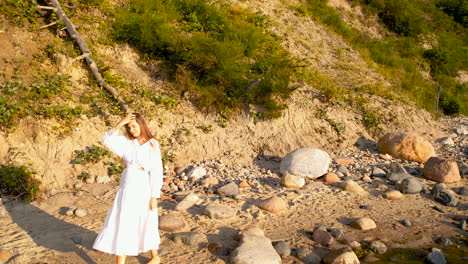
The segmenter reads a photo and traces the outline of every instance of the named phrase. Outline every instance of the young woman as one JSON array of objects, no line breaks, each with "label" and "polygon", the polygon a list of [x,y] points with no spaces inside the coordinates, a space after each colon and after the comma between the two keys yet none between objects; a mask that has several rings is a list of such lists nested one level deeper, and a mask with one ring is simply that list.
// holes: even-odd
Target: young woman
[{"label": "young woman", "polygon": [[[93,248],[98,250],[116,255],[117,264],[124,264],[127,255],[135,256],[142,252],[150,251],[152,257],[148,264],[160,264],[160,259],[157,253],[160,241],[158,229],[157,197],[159,199],[163,178],[162,162],[159,145],[150,132],[142,114],[129,114],[119,122],[103,136],[102,143],[125,161],[126,167],[121,176],[119,187],[113,205],[108,214],[103,228],[95,240]],[[124,125],[126,130],[126,135],[119,135],[119,130]]]}]

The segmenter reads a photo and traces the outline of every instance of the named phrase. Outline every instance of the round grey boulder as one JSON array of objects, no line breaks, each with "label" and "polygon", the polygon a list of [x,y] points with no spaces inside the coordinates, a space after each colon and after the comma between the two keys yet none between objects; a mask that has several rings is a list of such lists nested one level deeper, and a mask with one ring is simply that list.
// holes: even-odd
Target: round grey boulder
[{"label": "round grey boulder", "polygon": [[280,166],[280,171],[282,175],[287,175],[288,173],[293,175],[307,177],[311,179],[317,178],[327,173],[329,167],[331,162],[331,158],[325,151],[315,148],[302,148],[289,153],[282,159]]}]

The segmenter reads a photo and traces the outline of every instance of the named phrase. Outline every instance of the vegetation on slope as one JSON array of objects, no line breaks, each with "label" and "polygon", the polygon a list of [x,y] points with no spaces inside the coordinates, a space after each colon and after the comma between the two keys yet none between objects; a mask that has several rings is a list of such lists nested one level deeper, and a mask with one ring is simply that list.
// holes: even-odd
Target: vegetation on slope
[{"label": "vegetation on slope", "polygon": [[[405,0],[349,0],[357,4],[363,5],[365,11],[368,15],[377,14],[383,23],[393,34],[387,34],[383,40],[373,39],[343,22],[340,15],[334,8],[327,5],[328,0],[313,1],[307,0],[300,5],[292,7],[300,14],[309,15],[343,37],[346,41],[359,50],[367,58],[381,65],[381,70],[389,80],[393,80],[397,85],[392,88],[396,91],[402,91],[409,95],[419,106],[431,111],[435,111],[437,89],[440,84],[442,90],[440,106],[445,114],[467,113],[468,109],[467,100],[467,84],[460,83],[456,78],[457,73],[468,68],[467,40],[466,23],[466,7],[456,5],[455,0],[431,1],[417,0],[413,1]],[[429,71],[433,80],[426,80],[420,72]],[[428,43],[431,47],[429,49],[425,47]],[[383,92],[376,90],[377,95]],[[453,16],[448,16],[444,11]]]}]

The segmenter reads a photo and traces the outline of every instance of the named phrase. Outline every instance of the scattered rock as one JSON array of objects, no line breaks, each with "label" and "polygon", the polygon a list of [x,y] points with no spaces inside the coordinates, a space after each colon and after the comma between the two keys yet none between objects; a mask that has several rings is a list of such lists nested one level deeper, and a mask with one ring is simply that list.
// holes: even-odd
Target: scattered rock
[{"label": "scattered rock", "polygon": [[338,172],[339,172],[346,176],[349,176],[350,172],[349,174],[349,171],[345,165],[338,165],[336,169],[337,171]]},{"label": "scattered rock", "polygon": [[312,249],[306,248],[301,248],[297,250],[297,257],[304,263],[316,264],[320,264],[322,260],[322,257],[315,253]]},{"label": "scattered rock", "polygon": [[95,177],[91,176],[89,178],[88,176],[85,180],[85,181],[87,184],[91,184],[95,183]]},{"label": "scattered rock", "polygon": [[443,183],[451,183],[460,181],[461,179],[458,166],[456,161],[437,157],[432,157],[424,164],[424,176],[428,179],[438,182]]},{"label": "scattered rock", "polygon": [[383,243],[379,241],[372,241],[369,246],[369,249],[378,254],[385,254],[387,250],[387,246]]},{"label": "scattered rock", "polygon": [[455,190],[457,194],[465,196],[468,196],[468,188],[464,186],[462,187],[456,188]]},{"label": "scattered rock", "polygon": [[413,133],[407,133],[398,132],[394,133],[389,133],[382,137],[378,142],[378,149],[380,153],[387,153],[396,158],[424,163],[431,157],[436,156],[434,149],[430,142],[418,135]]},{"label": "scattered rock", "polygon": [[178,243],[182,243],[189,246],[194,246],[198,245],[198,242],[203,239],[204,235],[200,234],[202,233],[194,232],[190,232],[186,233],[179,233],[174,235],[173,240],[174,242]]},{"label": "scattered rock", "polygon": [[217,178],[213,176],[210,176],[205,179],[204,180],[203,182],[205,186],[213,186],[219,184],[219,182],[218,178]]},{"label": "scattered rock", "polygon": [[426,256],[425,261],[431,264],[446,264],[447,262],[444,255],[441,250],[436,248],[432,248],[432,252],[430,253]]},{"label": "scattered rock", "polygon": [[49,197],[54,196],[59,192],[55,189],[52,189],[48,191],[48,195]]},{"label": "scattered rock", "polygon": [[351,248],[356,249],[361,248],[361,243],[357,241],[352,241],[348,244]]},{"label": "scattered rock", "polygon": [[334,250],[329,253],[324,257],[323,262],[326,264],[359,264],[360,262],[358,258],[355,253],[351,250],[347,248],[341,248],[343,249]]},{"label": "scattered rock", "polygon": [[284,241],[281,241],[274,244],[274,248],[278,254],[279,254],[281,258],[284,258],[290,255],[291,254],[291,250],[289,245],[288,243]]},{"label": "scattered rock", "polygon": [[246,189],[250,188],[250,186],[247,181],[243,180],[245,181],[240,182],[239,184],[239,188],[243,188]]},{"label": "scattered rock", "polygon": [[401,192],[407,194],[416,194],[422,192],[424,189],[424,187],[422,183],[417,179],[413,177],[412,177],[404,179],[401,183],[400,183],[398,187]]},{"label": "scattered rock", "polygon": [[354,227],[365,231],[369,230],[377,228],[376,227],[376,223],[372,219],[367,217],[363,217],[356,220],[352,225]]},{"label": "scattered rock", "polygon": [[96,177],[96,183],[101,184],[109,183],[111,180],[111,178],[110,177],[106,175],[104,175]]},{"label": "scattered rock", "polygon": [[274,196],[262,202],[258,205],[260,208],[268,212],[275,214],[279,213],[287,209],[287,203],[283,198],[276,196]]},{"label": "scattered rock", "polygon": [[345,238],[344,234],[340,229],[336,228],[332,228],[329,233],[338,240],[343,240]]},{"label": "scattered rock", "polygon": [[343,188],[343,189],[359,195],[366,195],[369,193],[363,189],[360,185],[352,180],[347,180],[344,185]]},{"label": "scattered rock", "polygon": [[217,190],[217,192],[219,195],[228,196],[235,196],[240,193],[239,188],[235,182],[228,183],[230,184],[225,185]]},{"label": "scattered rock", "polygon": [[372,176],[375,177],[386,177],[387,174],[386,173],[384,170],[377,167],[374,167],[372,171]]},{"label": "scattered rock", "polygon": [[338,176],[338,175],[332,172],[327,173],[324,177],[324,182],[327,183],[332,183],[341,182],[341,180]]},{"label": "scattered rock", "polygon": [[340,165],[353,165],[355,163],[354,159],[335,159],[335,162]]},{"label": "scattered rock", "polygon": [[287,188],[302,188],[305,184],[305,178],[301,176],[297,176],[287,173],[281,178],[281,185]]},{"label": "scattered rock", "polygon": [[233,217],[236,214],[236,210],[228,206],[223,205],[216,203],[210,203],[205,209],[204,214],[208,216],[213,219],[225,219]]},{"label": "scattered rock", "polygon": [[178,211],[182,211],[186,210],[191,207],[199,201],[200,199],[196,194],[192,193],[190,193],[181,201],[176,205],[175,210]]},{"label": "scattered rock", "polygon": [[326,231],[319,229],[315,229],[312,236],[312,239],[317,242],[323,245],[327,245],[332,243],[333,242],[333,238],[331,234],[325,230]]},{"label": "scattered rock", "polygon": [[175,214],[166,214],[168,215],[164,215],[159,218],[159,229],[168,232],[176,232],[181,230],[187,225],[182,217]]},{"label": "scattered rock", "polygon": [[289,153],[283,158],[280,164],[280,171],[282,175],[291,174],[296,176],[300,176],[307,177],[313,179],[317,178],[327,173],[331,160],[329,156],[325,151],[315,148],[302,148]]},{"label": "scattered rock", "polygon": [[86,209],[84,209],[78,208],[80,209],[76,209],[74,212],[74,215],[78,217],[83,217],[87,215],[87,213]]},{"label": "scattered rock", "polygon": [[201,178],[207,175],[207,171],[205,168],[201,167],[193,167],[188,171],[186,175],[192,182],[196,181]]},{"label": "scattered rock", "polygon": [[408,174],[406,170],[399,164],[395,162],[393,163],[391,163],[390,168],[391,172],[387,175],[387,179],[393,182],[397,183],[401,183],[404,179],[412,177],[410,174]]},{"label": "scattered rock", "polygon": [[451,206],[455,207],[458,203],[458,200],[453,191],[448,188],[442,183],[438,184],[435,184],[431,192],[432,195],[435,200],[436,201],[446,206]]},{"label": "scattered rock", "polygon": [[403,221],[402,219],[402,223],[401,221],[402,225],[403,225],[407,227],[411,227],[412,225],[410,221],[406,219],[404,219]]},{"label": "scattered rock", "polygon": [[465,126],[461,126],[457,128],[456,127],[455,132],[459,135],[466,135],[468,134],[468,130]]},{"label": "scattered rock", "polygon": [[460,229],[465,230],[466,228],[466,220],[465,219],[461,219],[460,222],[460,226],[459,224]]},{"label": "scattered rock", "polygon": [[435,141],[442,145],[453,146],[455,145],[454,140],[453,142],[452,138],[448,137],[443,137],[438,139]]},{"label": "scattered rock", "polygon": [[282,262],[281,258],[272,245],[270,239],[265,236],[262,230],[257,227],[251,227],[246,229],[241,232],[241,238],[240,245],[232,252],[231,257],[231,263],[236,264],[258,264],[262,263],[275,264],[281,264]]},{"label": "scattered rock", "polygon": [[450,238],[446,237],[441,237],[436,240],[437,245],[438,244],[444,246],[449,246],[454,245],[454,243]]},{"label": "scattered rock", "polygon": [[8,251],[4,249],[0,248],[0,263],[7,263],[7,262],[12,256],[12,254]]},{"label": "scattered rock", "polygon": [[404,197],[402,193],[400,191],[396,190],[388,190],[390,191],[386,191],[383,195],[384,198],[391,200],[399,200],[403,198]]}]

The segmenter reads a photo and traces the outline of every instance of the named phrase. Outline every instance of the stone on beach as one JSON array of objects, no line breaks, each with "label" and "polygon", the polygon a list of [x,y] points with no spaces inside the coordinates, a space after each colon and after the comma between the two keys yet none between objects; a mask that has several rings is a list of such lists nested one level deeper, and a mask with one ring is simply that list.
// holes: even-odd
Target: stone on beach
[{"label": "stone on beach", "polygon": [[217,192],[219,195],[226,196],[235,196],[240,193],[238,185],[234,182],[232,182],[228,184],[223,186],[217,190]]},{"label": "stone on beach", "polygon": [[323,262],[326,264],[359,264],[360,262],[357,256],[353,251],[348,248],[341,248],[343,249],[334,250],[329,253],[324,257]]},{"label": "stone on beach", "polygon": [[106,175],[104,175],[96,177],[96,183],[103,184],[108,183],[112,180],[111,179],[110,177]]},{"label": "stone on beach", "polygon": [[369,249],[378,254],[385,254],[387,250],[387,246],[383,243],[379,241],[372,241],[369,246]]},{"label": "stone on beach", "polygon": [[79,208],[74,211],[75,216],[79,217],[83,217],[87,215],[87,210],[85,209]]},{"label": "stone on beach", "polygon": [[375,222],[371,218],[365,217],[363,217],[358,219],[351,225],[354,227],[364,231],[375,229],[377,227]]},{"label": "stone on beach", "polygon": [[280,255],[276,251],[272,244],[270,239],[266,237],[261,229],[257,227],[249,227],[241,232],[241,240],[239,245],[231,254],[231,263],[236,264],[281,264],[282,262]]},{"label": "stone on beach", "polygon": [[287,209],[287,203],[283,198],[276,196],[274,196],[262,202],[258,205],[260,208],[268,212],[275,214],[279,213]]},{"label": "stone on beach", "polygon": [[279,255],[283,258],[284,258],[290,255],[291,253],[291,249],[288,243],[284,241],[281,241],[274,244],[274,248]]},{"label": "stone on beach", "polygon": [[344,185],[343,188],[343,189],[359,195],[366,195],[369,193],[363,189],[359,184],[352,180],[347,180]]},{"label": "stone on beach", "polygon": [[226,219],[235,216],[236,212],[236,210],[228,206],[223,205],[216,203],[210,203],[205,209],[204,214],[208,216],[213,219]]},{"label": "stone on beach", "polygon": [[201,167],[194,167],[187,172],[187,176],[191,181],[195,181],[203,177],[207,174],[207,170],[205,168]]},{"label": "stone on beach", "polygon": [[313,179],[317,178],[327,173],[329,166],[331,162],[330,156],[325,151],[315,148],[302,148],[289,153],[283,158],[280,164],[280,171],[282,175],[291,174],[296,176],[300,176],[307,177]]},{"label": "stone on beach", "polygon": [[302,188],[305,184],[305,178],[301,176],[297,176],[287,173],[286,175],[282,176],[281,181],[281,185],[287,188]]},{"label": "stone on beach", "polygon": [[421,192],[424,190],[424,186],[419,180],[414,177],[410,177],[405,179],[400,183],[398,187],[401,192],[407,194],[416,194]]},{"label": "stone on beach", "polygon": [[323,245],[327,245],[332,243],[333,242],[333,238],[331,234],[325,230],[317,229],[315,229],[312,235],[312,239],[316,242],[317,242]]},{"label": "stone on beach", "polygon": [[332,172],[327,173],[324,177],[324,179],[323,179],[325,183],[332,183],[341,182],[341,180],[338,176],[338,175]]},{"label": "stone on beach", "polygon": [[395,162],[391,164],[390,167],[391,172],[388,174],[387,175],[387,179],[393,182],[397,183],[401,183],[404,179],[412,177],[410,174],[408,174],[406,170],[399,164]]},{"label": "stone on beach", "polygon": [[434,149],[430,142],[426,140],[422,137],[414,133],[408,133],[397,132],[393,133],[389,133],[383,136],[378,142],[378,149],[380,153],[389,153],[392,157],[404,160],[414,161],[422,163],[426,162],[430,157],[436,156]]},{"label": "stone on beach", "polygon": [[182,243],[189,246],[194,246],[198,245],[198,242],[203,239],[204,235],[200,233],[196,232],[189,232],[187,233],[183,233],[175,234],[173,238],[173,241],[177,243]]},{"label": "stone on beach", "polygon": [[433,186],[432,191],[431,189],[431,194],[436,201],[446,206],[450,206],[454,207],[458,205],[458,200],[454,192],[450,189],[445,186],[445,184],[441,183]]},{"label": "stone on beach", "polygon": [[181,201],[176,205],[175,210],[178,211],[183,211],[191,207],[199,201],[200,199],[196,194],[192,193],[190,193]]},{"label": "stone on beach", "polygon": [[0,263],[7,263],[7,262],[12,256],[12,254],[8,251],[4,249],[0,248]]},{"label": "stone on beach", "polygon": [[461,180],[459,169],[456,161],[437,157],[432,157],[424,164],[424,176],[428,179],[438,182],[443,183],[450,183],[457,182]]},{"label": "stone on beach", "polygon": [[164,215],[159,218],[159,229],[168,232],[176,232],[181,230],[187,225],[182,217],[175,214],[166,214],[168,215]]},{"label": "stone on beach", "polygon": [[400,191],[396,190],[388,190],[390,191],[386,191],[383,195],[383,197],[389,200],[399,200],[405,197],[403,195]]}]

